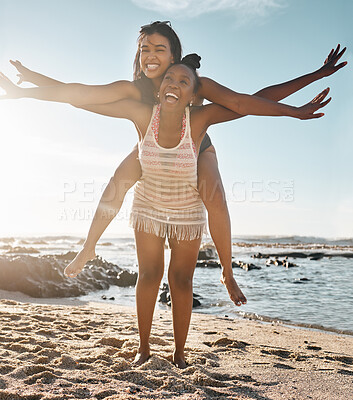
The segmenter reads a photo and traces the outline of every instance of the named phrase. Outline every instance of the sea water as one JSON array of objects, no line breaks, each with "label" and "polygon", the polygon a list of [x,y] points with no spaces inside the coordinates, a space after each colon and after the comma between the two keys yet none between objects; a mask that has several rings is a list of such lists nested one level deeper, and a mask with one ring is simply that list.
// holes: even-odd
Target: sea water
[{"label": "sea water", "polygon": [[[282,320],[290,323],[346,331],[353,331],[353,259],[341,256],[345,253],[353,252],[353,239],[330,240],[313,237],[258,237],[254,238],[233,237],[233,253],[234,261],[241,261],[258,265],[262,269],[246,271],[240,268],[233,268],[235,278],[249,301],[240,307],[235,306],[229,298],[227,291],[219,280],[221,272],[219,268],[196,268],[194,276],[194,293],[200,296],[201,305],[193,311],[223,316],[255,318],[265,320]],[[13,247],[19,246],[40,251],[33,256],[64,253],[68,251],[79,251],[83,239],[69,236],[44,236],[33,238],[0,238],[0,252],[5,255]],[[138,271],[137,259],[134,238],[105,238],[98,243],[96,253],[108,261],[132,271]],[[282,266],[266,265],[266,259],[251,257],[259,252],[265,254],[285,251],[333,253],[331,257],[324,257],[318,260],[312,260],[308,258],[288,258],[298,266],[286,269]],[[81,300],[102,301],[131,306],[135,306],[135,288],[131,287],[124,288],[112,286],[107,290],[96,292],[80,297]],[[167,281],[167,269],[171,250],[165,249],[165,271],[162,283]],[[157,307],[166,309],[169,307],[158,302]],[[102,295],[109,299],[114,296],[114,300],[103,300]]]}]

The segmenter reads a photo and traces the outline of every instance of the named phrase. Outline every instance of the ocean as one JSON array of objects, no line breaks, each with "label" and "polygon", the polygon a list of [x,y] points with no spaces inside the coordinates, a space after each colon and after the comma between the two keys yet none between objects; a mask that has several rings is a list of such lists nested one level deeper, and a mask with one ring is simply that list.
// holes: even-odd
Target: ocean
[{"label": "ocean", "polygon": [[[277,323],[282,323],[349,334],[353,334],[353,238],[332,240],[316,237],[293,236],[289,237],[263,237],[233,237],[233,257],[235,262],[251,263],[261,268],[247,271],[238,267],[232,269],[238,284],[247,298],[247,304],[237,307],[232,303],[224,286],[219,282],[220,268],[196,268],[194,278],[194,293],[198,295],[201,306],[195,308],[194,312],[212,314],[228,318],[241,317]],[[0,255],[13,255],[14,248],[19,257],[27,252],[34,257],[78,251],[82,243],[82,238],[70,236],[41,236],[43,237],[0,238]],[[96,253],[104,259],[125,269],[137,272],[138,269],[134,238],[105,238],[97,244]],[[135,306],[135,287],[126,287],[110,286],[110,289],[93,292],[78,298],[84,300],[114,303]],[[289,255],[287,260],[296,265],[290,268],[265,263],[270,259],[274,260],[275,254],[283,254],[279,259],[283,259],[285,253]],[[171,251],[165,250],[165,272],[162,283],[167,281],[167,268]],[[169,309],[166,305],[157,302],[157,308]],[[253,258],[261,252],[262,258]],[[271,254],[270,258],[263,257],[267,254]],[[209,241],[205,240],[203,244],[207,245]],[[297,257],[292,257],[295,252]]]}]

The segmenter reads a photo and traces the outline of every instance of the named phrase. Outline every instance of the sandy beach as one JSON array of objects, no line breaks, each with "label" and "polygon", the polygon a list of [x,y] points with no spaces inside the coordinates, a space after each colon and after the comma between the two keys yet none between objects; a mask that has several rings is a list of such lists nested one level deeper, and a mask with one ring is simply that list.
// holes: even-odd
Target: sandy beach
[{"label": "sandy beach", "polygon": [[353,399],[353,337],[243,319],[233,319],[193,313],[186,348],[188,367],[184,370],[177,369],[171,362],[173,342],[171,311],[156,310],[151,337],[152,357],[143,365],[137,368],[130,366],[139,343],[135,309],[107,303],[85,303],[68,299],[34,299],[19,293],[0,291],[0,400],[117,399],[262,399],[295,399],[346,400]]}]

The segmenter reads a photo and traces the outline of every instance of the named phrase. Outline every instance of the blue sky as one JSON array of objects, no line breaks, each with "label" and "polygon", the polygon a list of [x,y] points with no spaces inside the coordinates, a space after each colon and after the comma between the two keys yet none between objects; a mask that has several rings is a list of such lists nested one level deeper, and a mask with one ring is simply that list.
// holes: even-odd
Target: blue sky
[{"label": "blue sky", "polygon": [[[313,84],[287,99],[288,104],[303,105],[329,85],[333,99],[326,109],[324,118],[311,121],[301,121],[288,118],[248,117],[211,128],[209,132],[217,151],[220,169],[227,194],[234,235],[314,235],[328,237],[353,237],[353,164],[351,154],[353,146],[353,35],[350,26],[353,15],[353,3],[349,1],[257,0],[192,1],[148,0],[117,1],[109,0],[14,1],[0,0],[0,33],[1,37],[0,70],[15,80],[16,74],[8,59],[17,59],[30,68],[66,82],[106,83],[120,79],[130,79],[139,26],[155,20],[170,20],[181,39],[185,53],[196,52],[202,56],[201,75],[208,76],[239,92],[252,93],[263,87],[291,79],[319,68],[331,49],[339,43],[348,47],[345,58],[350,64],[335,75]],[[115,169],[136,143],[137,136],[131,123],[88,113],[68,105],[24,99],[0,102],[0,131],[3,155],[0,160],[2,183],[0,215],[0,234],[85,234],[104,186]],[[132,193],[129,194],[120,216],[112,223],[105,235],[132,234],[127,222]]]}]

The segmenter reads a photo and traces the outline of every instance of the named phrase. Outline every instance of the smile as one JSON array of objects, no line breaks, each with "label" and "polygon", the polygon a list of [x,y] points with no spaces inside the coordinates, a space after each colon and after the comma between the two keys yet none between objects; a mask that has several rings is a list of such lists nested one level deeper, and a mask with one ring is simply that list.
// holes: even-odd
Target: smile
[{"label": "smile", "polygon": [[168,103],[176,103],[179,99],[179,98],[176,94],[171,92],[167,92],[165,95],[165,98]]},{"label": "smile", "polygon": [[159,64],[146,64],[146,66],[147,70],[152,71],[156,70],[159,66]]}]

